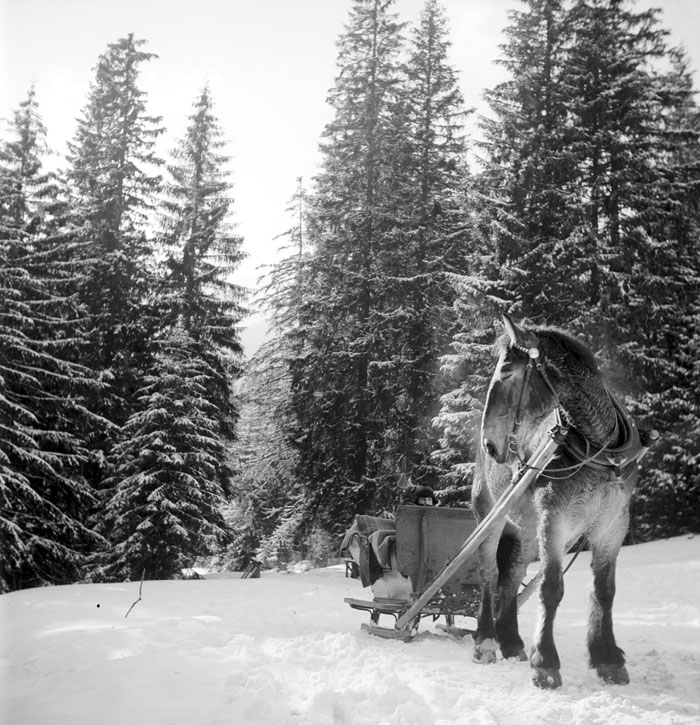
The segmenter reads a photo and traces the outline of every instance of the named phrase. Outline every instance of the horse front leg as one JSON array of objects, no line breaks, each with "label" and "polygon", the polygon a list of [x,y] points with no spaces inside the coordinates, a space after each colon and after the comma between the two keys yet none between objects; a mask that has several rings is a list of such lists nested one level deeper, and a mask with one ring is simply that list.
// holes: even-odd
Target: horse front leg
[{"label": "horse front leg", "polygon": [[534,685],[544,689],[552,689],[561,687],[560,662],[554,641],[553,628],[556,612],[564,593],[562,562],[565,547],[560,536],[556,536],[553,531],[545,527],[540,533],[540,552],[543,574],[539,589],[539,612],[531,657],[532,679]]},{"label": "horse front leg", "polygon": [[521,661],[527,661],[527,656],[522,638],[519,633],[517,614],[519,588],[525,576],[528,563],[534,559],[535,542],[509,533],[507,528],[499,543],[498,552],[498,594],[496,607],[495,626],[497,639],[504,659],[515,658]]},{"label": "horse front leg", "polygon": [[629,684],[629,676],[625,666],[624,651],[617,646],[613,632],[612,609],[615,592],[615,578],[616,560],[622,537],[619,542],[607,542],[591,541],[592,554],[593,586],[588,632],[588,647],[591,667],[595,669],[599,677],[607,683],[616,684]]},{"label": "horse front leg", "polygon": [[475,644],[474,648],[473,661],[479,664],[491,664],[496,662],[496,631],[494,621],[494,600],[498,578],[497,551],[502,527],[497,531],[493,532],[479,547],[479,568],[482,590],[481,603],[477,618],[477,629],[474,635]]}]

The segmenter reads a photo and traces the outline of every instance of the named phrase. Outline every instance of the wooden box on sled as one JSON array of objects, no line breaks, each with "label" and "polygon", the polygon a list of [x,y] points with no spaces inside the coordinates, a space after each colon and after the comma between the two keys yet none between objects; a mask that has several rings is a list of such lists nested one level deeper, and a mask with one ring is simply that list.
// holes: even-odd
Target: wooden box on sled
[{"label": "wooden box on sled", "polygon": [[[446,565],[459,551],[465,541],[476,527],[476,520],[471,509],[451,508],[440,508],[406,505],[398,508],[396,514],[395,546],[399,571],[410,578],[412,586],[412,600],[379,599],[365,600],[346,597],[345,601],[353,608],[370,612],[370,624],[362,626],[375,634],[387,637],[409,638],[379,625],[379,615],[384,614],[398,618],[436,577],[442,572]],[[448,629],[453,626],[455,615],[475,616],[478,609],[480,589],[477,557],[466,562],[430,601],[421,610],[419,617],[431,616],[434,620],[444,615]]]}]

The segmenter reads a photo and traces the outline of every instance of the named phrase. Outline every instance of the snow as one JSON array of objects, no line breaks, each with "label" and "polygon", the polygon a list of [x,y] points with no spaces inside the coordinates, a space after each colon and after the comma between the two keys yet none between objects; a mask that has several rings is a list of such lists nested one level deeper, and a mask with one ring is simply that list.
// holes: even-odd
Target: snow
[{"label": "snow", "polygon": [[[679,538],[624,548],[619,558],[615,622],[618,643],[627,651],[630,686],[604,685],[587,666],[585,647],[589,555],[582,554],[565,578],[566,593],[557,618],[555,633],[562,663],[563,688],[553,692],[538,691],[531,685],[528,664],[501,660],[491,667],[472,663],[472,640],[449,638],[424,619],[418,636],[410,643],[374,638],[359,628],[369,615],[349,608],[342,598],[367,596],[357,580],[345,579],[343,566],[291,574],[263,572],[260,579],[219,579],[192,581],[144,581],[141,599],[126,619],[124,615],[139,595],[139,582],[111,585],[81,585],[25,590],[1,596],[0,722],[10,725],[171,725],[261,724],[360,725],[400,724],[521,725],[529,723],[634,724],[700,723],[700,538]],[[537,608],[533,597],[521,611],[521,630],[528,644]]]}]

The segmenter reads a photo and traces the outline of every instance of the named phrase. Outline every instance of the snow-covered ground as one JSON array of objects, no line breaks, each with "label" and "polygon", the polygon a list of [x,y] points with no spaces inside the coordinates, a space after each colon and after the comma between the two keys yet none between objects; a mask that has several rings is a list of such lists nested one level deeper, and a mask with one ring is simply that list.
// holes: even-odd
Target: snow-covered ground
[{"label": "snow-covered ground", "polygon": [[[587,615],[588,555],[582,554],[566,577],[566,593],[555,626],[565,686],[554,692],[539,691],[530,684],[528,664],[501,661],[491,667],[472,664],[472,638],[459,641],[442,635],[426,619],[413,643],[379,639],[359,630],[366,615],[343,604],[343,597],[365,595],[358,581],[345,578],[342,566],[294,574],[264,574],[259,580],[144,581],[142,599],[125,619],[125,614],[138,595],[139,582],[119,585],[81,585],[20,591],[0,597],[0,614],[2,622],[0,720],[4,725],[187,725],[287,723],[353,725],[459,723],[463,725],[548,723],[635,724],[700,723],[700,537],[682,538],[625,548],[620,556],[615,617],[617,640],[627,652],[630,686],[604,686],[586,665],[585,632]],[[521,612],[522,629],[528,643],[536,607],[534,597]]]}]

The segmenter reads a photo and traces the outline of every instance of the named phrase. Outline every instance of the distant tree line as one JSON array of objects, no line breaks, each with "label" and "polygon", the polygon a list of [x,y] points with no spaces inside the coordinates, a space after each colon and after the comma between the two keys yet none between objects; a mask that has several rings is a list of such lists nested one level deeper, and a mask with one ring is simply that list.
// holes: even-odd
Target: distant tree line
[{"label": "distant tree line", "polygon": [[527,0],[511,14],[499,60],[509,79],[486,92],[490,110],[473,142],[464,131],[469,113],[450,56],[448,21],[438,0],[428,0],[414,27],[399,22],[391,0],[355,0],[338,44],[337,77],[327,99],[334,113],[321,138],[321,168],[308,186],[299,180],[289,207],[286,259],[271,267],[259,292],[271,322],[272,336],[243,369],[238,329],[245,312],[243,290],[232,282],[243,244],[232,225],[228,161],[208,88],[196,97],[187,132],[165,165],[153,151],[163,120],[149,116],[137,70],[153,58],[133,36],[117,41],[100,58],[64,171],[44,173],[45,132],[33,90],[11,120],[0,150],[0,530],[3,546],[2,589],[70,581],[172,576],[199,558],[215,555],[227,566],[242,567],[254,555],[272,566],[303,556],[323,560],[356,513],[391,510],[417,486],[429,484],[447,505],[467,505],[484,393],[494,365],[490,355],[500,311],[568,330],[589,343],[643,427],[658,427],[663,439],[647,456],[632,514],[635,540],[700,530],[700,122],[688,57],[670,46],[656,10],[638,12],[620,0]]}]

